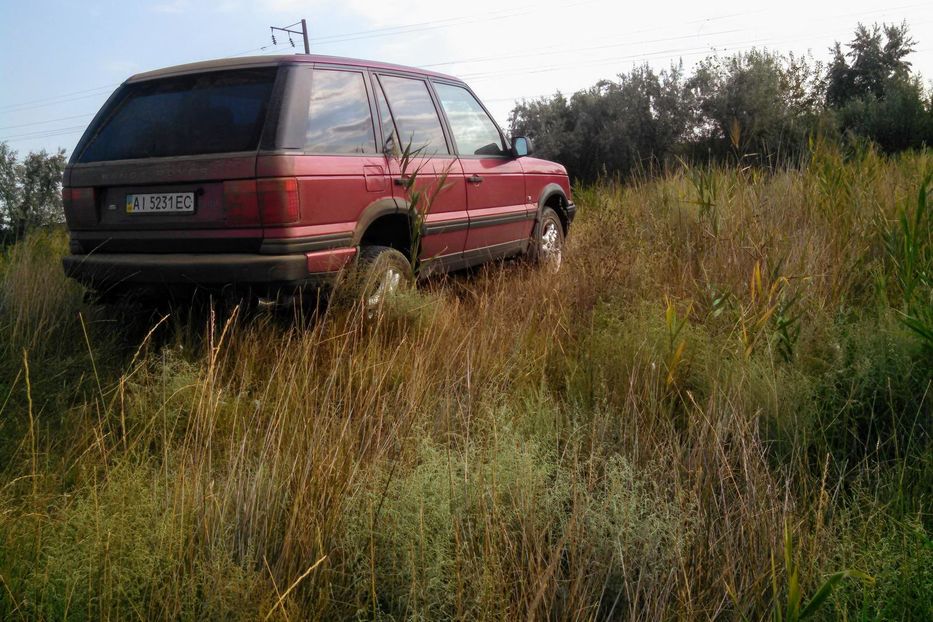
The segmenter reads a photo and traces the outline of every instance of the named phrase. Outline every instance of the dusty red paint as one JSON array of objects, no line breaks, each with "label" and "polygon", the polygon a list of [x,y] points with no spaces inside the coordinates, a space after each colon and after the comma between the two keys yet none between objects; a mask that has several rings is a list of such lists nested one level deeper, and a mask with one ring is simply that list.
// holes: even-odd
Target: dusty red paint
[{"label": "dusty red paint", "polygon": [[326,273],[335,272],[345,267],[357,255],[357,249],[354,247],[307,253],[306,254],[308,273]]}]

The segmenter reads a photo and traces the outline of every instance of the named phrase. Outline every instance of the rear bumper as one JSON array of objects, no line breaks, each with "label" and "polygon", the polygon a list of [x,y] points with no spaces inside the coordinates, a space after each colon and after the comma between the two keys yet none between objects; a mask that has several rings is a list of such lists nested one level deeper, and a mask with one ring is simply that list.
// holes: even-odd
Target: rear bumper
[{"label": "rear bumper", "polygon": [[266,255],[245,253],[209,254],[170,253],[166,254],[129,253],[103,253],[83,255],[69,255],[63,258],[63,266],[66,275],[92,287],[111,286],[125,284],[212,286],[235,285],[287,285],[320,284],[330,279],[356,255],[356,248],[343,248],[311,253],[282,255]]}]

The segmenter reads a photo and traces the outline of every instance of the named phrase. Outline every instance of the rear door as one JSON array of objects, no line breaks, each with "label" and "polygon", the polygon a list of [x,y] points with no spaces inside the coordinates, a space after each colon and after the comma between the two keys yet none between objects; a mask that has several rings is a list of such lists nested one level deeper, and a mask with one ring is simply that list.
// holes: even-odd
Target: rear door
[{"label": "rear door", "polygon": [[469,224],[463,171],[457,159],[452,153],[436,106],[427,83],[423,78],[379,73],[377,77],[377,99],[385,110],[382,114],[384,135],[387,141],[387,150],[395,154],[389,161],[395,194],[401,199],[408,199],[398,156],[407,147],[417,154],[410,163],[407,174],[417,171],[417,188],[430,195],[437,191],[424,222],[421,257],[429,263],[457,264],[464,248]]},{"label": "rear door", "polygon": [[474,254],[480,259],[512,253],[523,249],[529,238],[533,224],[534,210],[526,194],[523,170],[517,159],[513,158],[497,126],[475,96],[462,85],[437,81],[433,85],[450,129],[466,182],[468,211],[470,223],[465,250]]},{"label": "rear door", "polygon": [[227,197],[231,182],[255,178],[256,154],[279,71],[272,66],[175,76],[127,84],[114,95],[89,128],[76,149],[67,179],[69,186],[87,189],[93,195],[93,207],[85,205],[85,213],[67,214],[74,238],[88,251],[115,252],[201,252],[254,250],[262,240],[258,216],[231,209]]},{"label": "rear door", "polygon": [[367,207],[383,198],[391,200],[392,194],[386,157],[377,143],[371,89],[365,68],[317,64],[292,68],[274,152],[261,154],[257,166],[257,177],[297,179],[300,215],[296,222],[265,227],[266,248],[273,247],[283,252],[319,250],[331,246],[349,246],[359,216]]}]

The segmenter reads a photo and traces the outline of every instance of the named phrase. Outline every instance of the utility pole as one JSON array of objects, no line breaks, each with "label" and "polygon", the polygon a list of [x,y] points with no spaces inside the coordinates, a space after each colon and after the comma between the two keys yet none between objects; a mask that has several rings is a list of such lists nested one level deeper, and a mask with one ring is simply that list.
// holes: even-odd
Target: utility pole
[{"label": "utility pole", "polygon": [[[303,38],[305,54],[310,54],[310,50],[306,19],[301,19],[300,21],[285,27],[278,27],[270,26],[270,30],[273,44],[277,44],[275,35],[275,31],[286,32],[289,40],[293,48],[295,45],[291,37],[292,33],[296,35],[301,34]],[[301,27],[301,31],[295,30],[292,29],[300,24]]]},{"label": "utility pole", "polygon": [[310,54],[310,50],[308,34],[306,21],[303,17],[300,22],[301,24],[302,31],[304,43],[305,54],[308,55]]}]

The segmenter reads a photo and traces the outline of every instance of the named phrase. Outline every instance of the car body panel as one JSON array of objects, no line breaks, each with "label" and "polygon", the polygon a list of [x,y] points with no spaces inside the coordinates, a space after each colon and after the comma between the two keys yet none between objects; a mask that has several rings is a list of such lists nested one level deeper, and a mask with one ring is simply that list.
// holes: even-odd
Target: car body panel
[{"label": "car body panel", "polygon": [[[410,170],[417,171],[416,182],[416,189],[424,193],[425,199],[433,196],[433,201],[427,212],[422,215],[424,219],[421,243],[421,257],[427,259],[460,254],[464,249],[469,221],[467,206],[467,189],[460,160],[450,155],[431,158],[415,158],[411,161]],[[393,184],[396,199],[407,206],[408,193],[402,182]],[[393,179],[401,179],[398,161],[390,161],[390,169]]]},{"label": "car body panel", "polygon": [[[465,157],[461,159],[467,181],[467,192],[470,223],[466,249],[473,250],[526,238],[530,235],[533,215],[527,199],[523,169],[517,159],[501,157],[480,158]],[[478,180],[470,183],[471,178]]]},{"label": "car body panel", "polygon": [[[297,223],[265,228],[265,238],[291,238],[342,233],[351,235],[363,211],[376,200],[392,198],[388,176],[388,168],[385,157],[373,155],[347,156],[260,155],[257,160],[257,178],[294,177],[298,182],[300,219]],[[377,175],[376,170],[382,170],[381,175]],[[378,185],[378,190],[369,189]],[[368,180],[365,174],[368,168]]]}]

